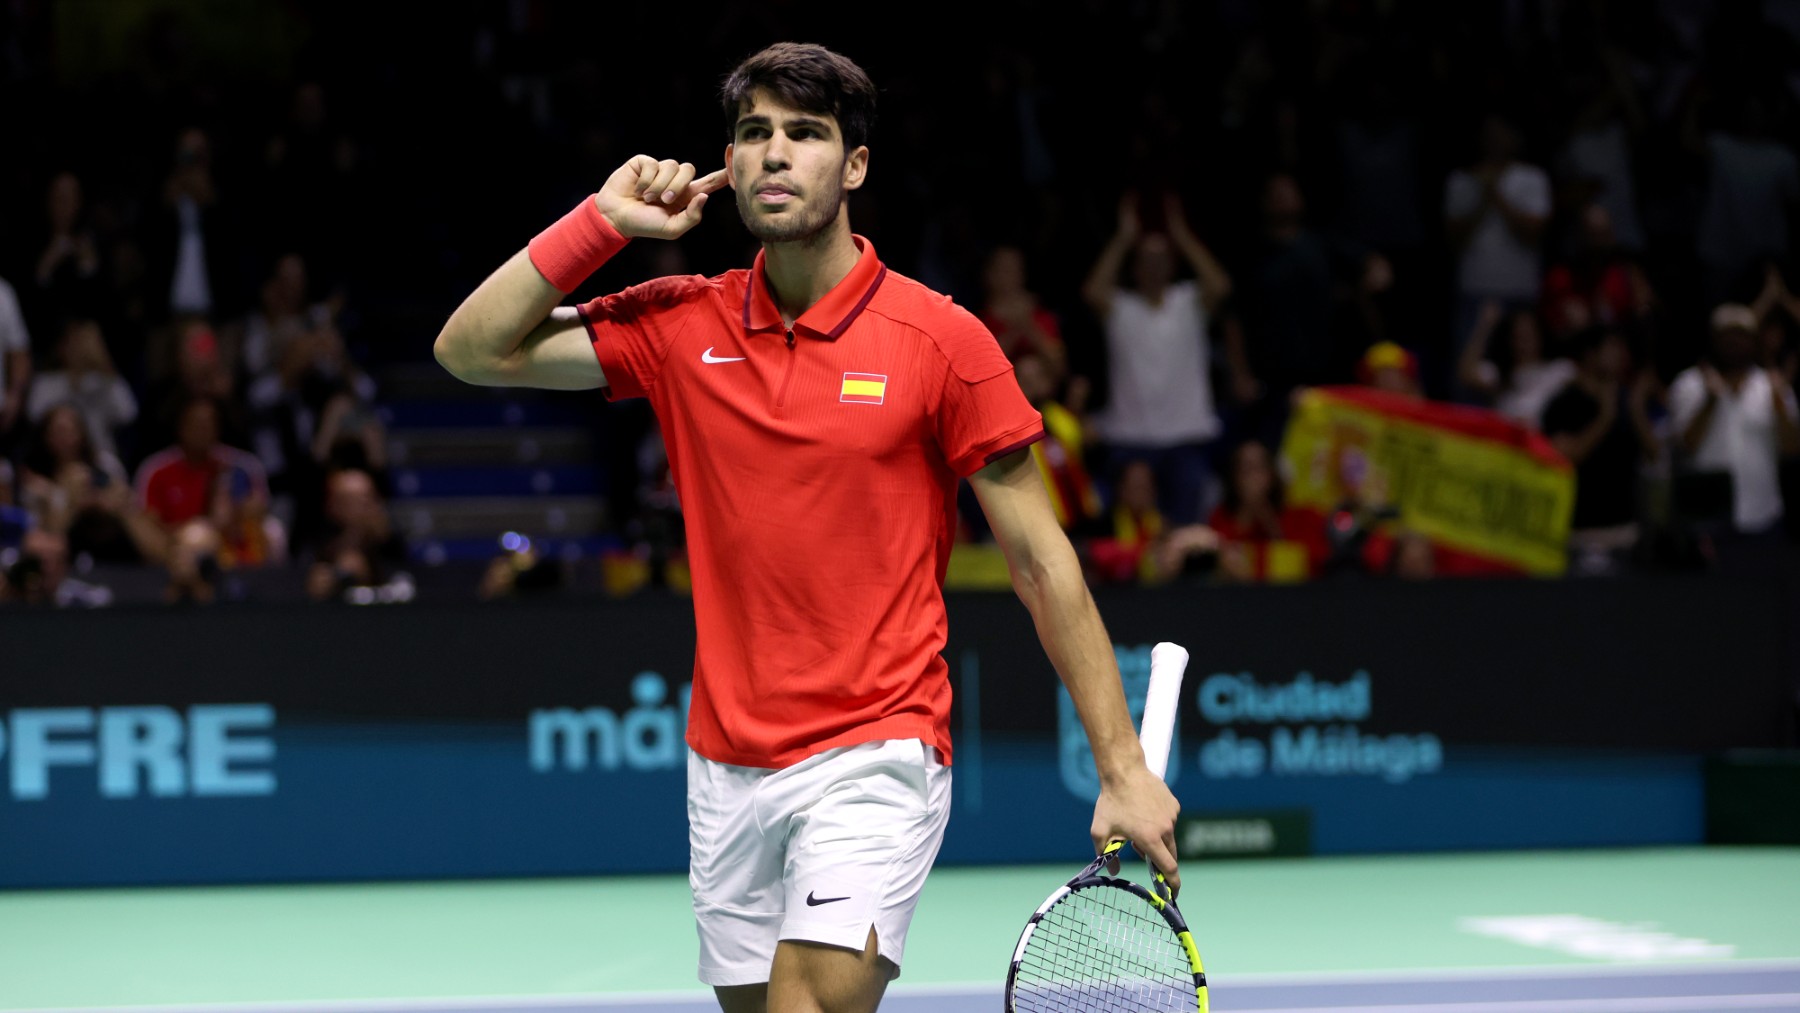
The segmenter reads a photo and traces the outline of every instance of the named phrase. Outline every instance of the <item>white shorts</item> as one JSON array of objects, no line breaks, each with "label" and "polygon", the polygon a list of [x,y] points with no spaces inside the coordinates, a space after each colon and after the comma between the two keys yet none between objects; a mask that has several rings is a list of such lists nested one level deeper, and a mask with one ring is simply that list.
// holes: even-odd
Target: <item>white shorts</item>
[{"label": "white shorts", "polygon": [[830,750],[780,770],[719,764],[690,752],[688,762],[688,811],[690,827],[690,877],[700,945],[699,978],[713,987],[767,982],[778,941],[803,940],[863,951],[873,926],[881,956],[900,966],[907,930],[920,892],[940,846],[949,814],[951,774],[932,748],[915,739],[877,741]]}]

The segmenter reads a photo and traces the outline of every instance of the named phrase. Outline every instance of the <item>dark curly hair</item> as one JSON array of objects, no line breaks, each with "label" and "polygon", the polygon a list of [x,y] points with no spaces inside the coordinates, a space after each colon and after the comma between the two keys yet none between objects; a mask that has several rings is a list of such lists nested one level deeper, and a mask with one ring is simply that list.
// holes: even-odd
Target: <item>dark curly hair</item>
[{"label": "dark curly hair", "polygon": [[813,114],[834,116],[839,126],[847,152],[866,144],[875,121],[877,92],[870,78],[854,61],[822,46],[808,43],[777,43],[749,56],[727,77],[721,89],[721,101],[728,137],[735,136],[737,120],[756,89],[764,89],[787,105]]}]

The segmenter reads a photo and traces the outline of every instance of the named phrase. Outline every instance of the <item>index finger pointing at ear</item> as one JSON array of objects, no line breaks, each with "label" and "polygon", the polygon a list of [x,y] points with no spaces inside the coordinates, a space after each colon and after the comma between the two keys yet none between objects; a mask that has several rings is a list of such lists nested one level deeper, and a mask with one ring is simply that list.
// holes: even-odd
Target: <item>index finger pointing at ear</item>
[{"label": "index finger pointing at ear", "polygon": [[723,188],[729,183],[729,168],[722,168],[694,181],[690,184],[691,189],[699,193],[713,193]]}]

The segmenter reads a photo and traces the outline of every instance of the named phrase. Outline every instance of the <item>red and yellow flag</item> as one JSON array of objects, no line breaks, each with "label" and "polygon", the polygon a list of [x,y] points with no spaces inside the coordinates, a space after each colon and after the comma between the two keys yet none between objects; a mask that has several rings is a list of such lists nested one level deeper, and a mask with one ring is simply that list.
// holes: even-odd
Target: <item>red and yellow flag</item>
[{"label": "red and yellow flag", "polygon": [[1362,387],[1319,387],[1303,392],[1289,421],[1281,452],[1289,476],[1288,503],[1330,511],[1348,499],[1375,500],[1397,507],[1403,525],[1428,537],[1450,560],[1459,557],[1471,564],[1447,569],[1504,571],[1552,577],[1564,572],[1574,490],[1573,469],[1539,432],[1489,410],[1426,401]]}]

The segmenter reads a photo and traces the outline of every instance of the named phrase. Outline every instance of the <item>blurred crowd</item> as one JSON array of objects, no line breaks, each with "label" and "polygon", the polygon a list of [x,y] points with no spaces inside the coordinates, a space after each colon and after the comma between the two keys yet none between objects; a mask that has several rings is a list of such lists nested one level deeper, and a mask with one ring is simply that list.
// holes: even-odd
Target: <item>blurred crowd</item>
[{"label": "blurred crowd", "polygon": [[[1078,0],[1056,13],[1019,1],[956,10],[956,31],[929,15],[859,25],[819,2],[725,5],[699,19],[680,45],[623,57],[605,38],[664,30],[655,14],[531,0],[464,0],[407,26],[381,25],[354,7],[269,5],[202,28],[197,5],[168,4],[110,17],[28,0],[0,11],[0,128],[10,140],[0,183],[0,598],[98,605],[108,592],[82,578],[93,562],[158,568],[169,601],[205,601],[228,593],[233,573],[281,567],[313,598],[395,593],[409,554],[395,527],[378,377],[386,365],[426,360],[437,323],[484,274],[639,150],[706,162],[726,139],[713,96],[720,75],[742,55],[782,37],[822,41],[860,60],[883,89],[867,188],[852,196],[852,220],[891,266],[957,298],[992,329],[1050,432],[1032,453],[1095,582],[1284,581],[1347,575],[1425,579],[1438,572],[1435,546],[1378,499],[1331,513],[1285,503],[1282,437],[1296,397],[1317,385],[1365,385],[1403,397],[1484,407],[1541,432],[1574,467],[1573,573],[1693,568],[1783,551],[1800,525],[1799,270],[1791,249],[1800,196],[1800,3],[1696,0],[1275,0]],[[626,543],[678,560],[679,511],[642,404],[598,410],[611,526]],[[678,245],[636,243],[577,297],[673,271],[712,273],[748,264],[752,241],[726,209]],[[498,597],[538,564],[507,548],[481,584]],[[978,509],[963,510],[965,541],[986,539]]]}]

